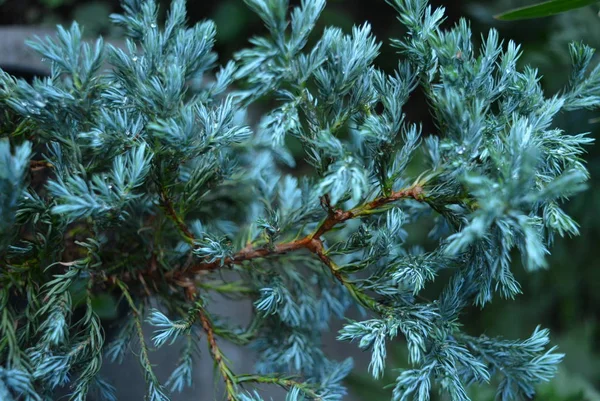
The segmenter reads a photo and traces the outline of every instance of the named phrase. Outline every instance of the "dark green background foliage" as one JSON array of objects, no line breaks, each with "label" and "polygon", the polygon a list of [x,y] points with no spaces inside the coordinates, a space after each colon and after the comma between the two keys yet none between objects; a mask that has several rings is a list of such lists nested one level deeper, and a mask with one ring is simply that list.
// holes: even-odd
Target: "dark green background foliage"
[{"label": "dark green background foliage", "polygon": [[[71,99],[62,87],[56,93],[40,84],[32,90],[22,84],[3,100],[10,110],[2,117],[2,137],[14,137],[11,160],[0,160],[1,181],[14,183],[30,180],[31,188],[25,195],[27,203],[13,197],[18,194],[14,186],[2,188],[2,230],[16,223],[56,227],[73,245],[65,247],[74,251],[66,260],[79,260],[72,266],[52,266],[51,273],[64,272],[44,294],[43,302],[56,306],[72,304],[79,306],[71,317],[68,310],[49,309],[40,304],[41,299],[29,298],[27,308],[23,307],[32,288],[21,293],[20,303],[14,310],[3,309],[3,325],[12,320],[12,314],[18,312],[33,320],[19,336],[35,335],[36,325],[47,315],[59,322],[64,320],[77,322],[77,329],[84,330],[69,338],[71,347],[85,347],[84,359],[79,361],[84,380],[78,382],[74,395],[84,396],[88,389],[100,389],[107,396],[110,387],[95,376],[101,358],[96,345],[102,342],[101,321],[96,316],[114,320],[116,299],[126,313],[144,311],[137,297],[123,299],[124,283],[119,282],[106,288],[111,291],[88,291],[80,278],[81,270],[94,271],[108,257],[101,252],[103,240],[110,244],[111,238],[98,237],[89,239],[89,228],[73,221],[98,219],[98,226],[93,228],[101,233],[120,221],[129,221],[132,205],[141,209],[148,208],[152,198],[138,195],[154,191],[169,180],[181,180],[187,184],[173,188],[178,213],[209,221],[208,227],[191,222],[188,234],[183,230],[183,242],[176,239],[178,221],[170,222],[165,213],[159,211],[156,218],[163,230],[139,236],[149,244],[161,236],[171,238],[166,248],[173,254],[162,254],[163,260],[180,263],[182,258],[178,252],[185,252],[190,242],[195,249],[196,257],[218,262],[241,246],[227,242],[227,238],[206,233],[229,233],[232,225],[252,219],[242,205],[256,197],[248,188],[259,185],[246,179],[229,164],[229,159],[239,157],[238,163],[245,167],[271,140],[263,138],[249,147],[245,142],[250,130],[237,127],[238,120],[226,102],[214,109],[224,99],[220,92],[235,78],[240,82],[249,78],[251,91],[243,101],[255,100],[255,113],[261,114],[275,109],[274,119],[262,123],[277,136],[278,129],[294,132],[298,129],[292,126],[278,127],[276,123],[289,117],[288,110],[276,109],[284,103],[302,107],[291,89],[282,96],[272,96],[267,81],[281,71],[254,81],[244,70],[223,69],[221,84],[208,87],[197,84],[200,103],[208,105],[206,110],[189,111],[205,115],[204,129],[208,130],[215,119],[223,118],[228,128],[216,130],[212,142],[196,144],[185,131],[186,117],[183,112],[178,120],[169,120],[173,100],[164,94],[169,88],[157,80],[156,92],[151,86],[139,85],[124,72],[133,64],[131,56],[123,54],[113,62],[124,74],[121,81],[126,88],[112,91],[93,80],[94,63],[80,66],[77,72],[69,71],[69,65],[58,66],[55,74],[79,75],[80,82],[75,84],[77,99]],[[596,146],[586,146],[585,157],[590,174],[587,191],[573,197],[564,208],[579,224],[579,236],[570,237],[576,229],[565,217],[549,247],[551,254],[547,258],[547,269],[536,270],[533,274],[520,267],[521,257],[513,251],[511,269],[523,292],[515,300],[494,296],[492,304],[484,291],[475,298],[486,307],[466,306],[459,322],[463,325],[462,331],[473,335],[501,336],[510,339],[529,338],[538,324],[551,330],[552,341],[566,354],[555,380],[537,386],[539,399],[552,401],[598,400],[600,398],[594,389],[600,387],[600,327],[597,325],[600,312],[600,293],[596,287],[600,283],[600,270],[597,267],[596,243],[600,240],[600,191],[597,190],[600,178],[600,150]],[[577,76],[573,76],[569,85],[569,74],[573,53],[576,60],[585,60],[589,53],[580,45],[569,52],[569,42],[583,41],[595,48],[600,47],[600,23],[595,6],[537,21],[535,23],[500,23],[491,17],[501,11],[523,5],[519,0],[452,2],[432,2],[446,7],[448,19],[443,26],[449,29],[464,14],[472,19],[473,41],[481,45],[479,32],[486,33],[492,26],[499,30],[501,38],[513,39],[522,45],[524,56],[518,62],[519,70],[528,64],[540,69],[540,81],[548,97],[564,88],[581,88],[580,92],[566,90],[565,105],[555,107],[565,109],[554,117],[554,124],[570,134],[591,132],[590,137],[597,138],[600,132],[598,114],[591,110],[566,111],[580,106],[592,107],[597,104],[597,81],[578,86]],[[94,38],[99,33],[113,38],[120,38],[125,30],[107,23],[110,12],[121,12],[117,2],[56,0],[35,2],[5,0],[0,2],[0,23],[69,23],[74,17],[85,25],[85,34]],[[354,24],[370,21],[377,39],[385,42],[379,49],[376,65],[392,75],[398,64],[397,48],[389,46],[389,38],[402,38],[406,32],[385,1],[330,1],[308,40],[308,50],[317,43],[325,26],[340,26],[348,34]],[[272,25],[270,33],[261,21],[260,10],[253,12],[242,1],[196,2],[188,5],[188,20],[193,24],[207,17],[216,21],[215,51],[223,64],[237,51],[248,46],[247,38],[255,34],[270,35],[278,29]],[[457,114],[464,105],[453,105],[451,94],[428,93],[427,85],[412,93],[410,101],[402,108],[408,122],[422,122],[423,139],[430,134],[449,134],[448,142],[443,142],[440,151],[448,157],[459,159],[476,147],[477,137],[469,137],[469,126],[440,126],[440,120],[451,125],[453,118],[430,110],[451,110]],[[400,398],[399,390],[393,389],[400,370],[414,368],[407,361],[416,358],[408,350],[403,336],[387,340],[387,363],[383,366],[381,358],[374,358],[369,370],[382,380],[372,380],[366,369],[358,367],[345,379],[350,391],[369,400]],[[436,277],[423,290],[417,285],[418,299],[422,306],[428,304],[422,300],[436,299],[451,278],[452,272],[438,270],[435,251],[439,243],[428,235],[435,222],[427,218],[414,224],[411,217],[400,227],[396,220],[402,217],[388,214],[387,221],[376,221],[373,227],[385,226],[404,240],[404,229],[411,234],[402,244],[410,258],[414,251],[414,266],[433,266]],[[88,146],[82,155],[63,155],[61,146],[43,147],[39,140],[32,150],[28,145],[16,146],[34,134],[57,139],[44,131],[54,122],[37,115],[39,108],[35,102],[59,101],[62,95],[67,104],[78,103],[71,112],[74,121],[87,121],[86,135],[80,139]],[[164,300],[169,318],[157,312],[150,319],[160,330],[155,338],[156,345],[169,341],[174,334],[184,335],[189,341],[182,351],[181,363],[167,384],[172,389],[179,390],[189,382],[192,357],[196,357],[194,343],[202,330],[199,321],[185,321],[187,314],[204,310],[204,298],[197,301],[191,312],[181,310],[183,304]],[[318,159],[323,155],[334,155],[333,160],[345,160],[337,154],[336,146],[342,146],[330,138],[312,138],[312,143],[298,134],[284,140],[290,152],[275,155],[276,165],[291,174],[327,177],[329,172],[335,172],[339,165]],[[60,385],[66,380],[59,375],[70,362],[64,355],[70,355],[69,350],[61,349],[64,355],[51,357],[45,366],[30,349],[25,356],[13,355],[13,339],[7,326],[0,327],[4,333],[1,345],[3,364],[9,361],[2,371],[4,383],[9,383],[8,389],[0,387],[0,393],[17,389],[27,394],[30,377],[9,374],[30,368],[16,366],[14,361],[26,361],[37,366],[34,380]],[[38,240],[26,238],[30,245],[13,243],[10,279],[13,286],[24,285],[18,278],[23,270],[58,262],[52,253],[53,248],[63,248],[62,239],[48,232],[38,233]],[[290,233],[285,231],[294,225],[280,220],[279,208],[286,208],[275,199],[297,193],[290,178],[278,187],[279,195],[270,193],[269,182],[263,183],[261,207],[266,207],[266,212],[257,212],[257,229],[263,232],[261,239],[268,246],[289,238]],[[252,284],[235,289],[235,283],[226,289],[254,292],[257,310],[269,316],[272,312],[279,320],[294,319],[293,313],[277,310],[277,304],[294,295],[287,294],[276,276],[242,277]],[[348,366],[323,360],[321,368],[327,372],[301,371],[324,381],[331,380],[330,386],[299,385],[289,395],[290,399],[311,395],[310,391],[324,391],[332,400],[341,392],[338,383]],[[333,203],[344,197],[358,200],[368,185],[359,175],[333,176],[331,180],[324,179],[319,188],[331,194]],[[51,209],[41,188],[45,179],[39,173],[27,177],[24,166],[28,163],[30,151],[41,161],[40,155],[45,154],[57,170],[64,170],[64,182],[57,178],[46,189],[60,202]],[[175,178],[170,158],[186,158],[186,152],[207,152],[206,149],[222,148],[215,158],[190,167]],[[377,353],[377,340],[364,340],[371,329],[371,336],[383,330],[371,315],[360,319],[374,324],[371,328],[357,324],[347,327],[342,334],[343,339],[363,338],[364,345],[371,345],[371,352]],[[457,84],[460,75],[455,68],[463,57],[468,60],[468,52],[458,33],[456,46],[460,51],[447,52],[445,83]],[[262,371],[286,373],[283,366],[272,366],[284,351],[269,343],[267,335],[262,344],[254,344],[264,355]],[[490,212],[496,205],[492,197],[486,197],[485,186],[494,184],[471,176],[469,194]],[[93,99],[101,92],[104,101],[117,111],[110,111],[110,119],[101,116],[88,122],[85,111],[94,104],[85,104],[86,95]],[[199,210],[185,205],[199,190],[219,186],[223,177],[232,177],[223,192],[210,192],[209,200]],[[400,179],[415,178],[432,162],[431,157],[417,151]],[[124,325],[122,341],[113,342],[106,359],[118,359],[129,341],[125,337],[136,337],[135,319]],[[340,305],[330,306],[329,313],[340,313],[350,304],[348,294],[344,294],[332,281],[319,282],[318,287],[340,299]],[[145,352],[140,353],[149,387],[148,393],[153,399],[161,399],[165,393],[145,359]],[[130,117],[120,113],[116,106],[124,90],[134,104],[129,107],[142,112],[143,121],[130,121]],[[470,386],[469,395],[474,400],[493,400],[498,379],[491,379],[494,385]],[[49,323],[41,323],[42,341],[59,345],[68,335],[56,327],[47,327]],[[512,198],[526,197],[527,176],[512,186],[502,184],[510,203]],[[460,386],[450,380],[438,380],[435,385],[444,388],[444,398],[452,394],[454,399],[461,399]],[[247,341],[239,330],[228,333],[221,321],[216,322],[219,336],[245,344]],[[132,258],[109,255],[112,265],[111,271],[129,271]],[[324,213],[317,205],[308,206],[300,220],[306,218],[306,223],[317,223]],[[190,76],[209,67],[215,60],[210,52],[203,53],[203,65],[188,65]],[[540,255],[525,248],[525,268],[543,265]],[[131,139],[137,132],[152,132],[154,142],[146,140],[149,144],[126,149],[138,143]],[[373,113],[388,112],[398,106],[386,103],[385,97],[372,103]],[[68,181],[73,170],[96,176],[90,190],[84,179]],[[575,143],[559,150],[570,154],[569,163],[578,163],[579,146]],[[256,54],[249,52],[241,57],[249,64],[249,74],[258,54],[270,50],[263,48]],[[35,259],[19,259],[13,254],[27,254],[27,246],[33,246],[38,252]],[[357,122],[365,131],[381,129],[375,120]],[[52,60],[53,51],[58,59],[68,56],[50,47],[40,48]],[[518,87],[533,99],[540,97],[535,87]],[[346,124],[338,132],[344,147],[349,141]],[[347,195],[345,189],[335,185],[349,178],[354,181]],[[499,160],[518,150],[506,148],[493,156]],[[227,213],[227,221],[212,221],[205,216]],[[3,306],[16,301],[4,291],[0,301]],[[158,20],[164,20],[170,3],[163,2]],[[308,359],[296,362],[290,373],[297,373],[300,365],[310,365]],[[428,62],[420,57],[422,54],[412,53],[414,65]],[[15,92],[29,104],[10,103]],[[1,238],[0,249],[6,250],[13,239]],[[404,131],[403,144],[419,131]],[[206,290],[218,291],[218,282],[206,283]],[[70,42],[77,31],[64,32],[65,42]],[[378,245],[390,241],[383,228]],[[410,76],[411,71],[402,66],[399,67],[401,77]],[[71,284],[71,291],[66,293],[53,288]],[[418,217],[422,211],[416,206],[407,213]],[[284,165],[291,157],[298,161],[294,167]],[[432,193],[443,201],[445,189]],[[74,161],[86,160],[87,166],[74,166]],[[18,119],[33,114],[33,123]],[[320,117],[335,126],[336,118],[327,119],[325,114]],[[199,333],[188,330],[193,323],[199,326]],[[504,290],[508,296],[515,286],[508,284]],[[202,26],[208,36],[213,36],[209,25]],[[460,172],[463,161],[451,165]],[[534,335],[541,344],[544,331]],[[177,82],[174,82],[173,96],[178,96]],[[389,113],[390,124],[399,113]],[[151,184],[144,183],[148,176],[157,181]],[[247,377],[248,382],[259,380],[259,376]],[[328,355],[340,361],[345,355]],[[523,161],[524,171],[534,172]],[[432,279],[425,270],[422,280]],[[9,155],[8,149],[0,149],[0,154]],[[379,94],[388,93],[389,88],[381,88]],[[103,134],[110,132],[112,143]],[[355,38],[367,33],[356,31]],[[512,176],[513,170],[506,170],[507,177]],[[55,216],[68,216],[67,222]],[[66,140],[63,145],[68,147],[72,138]],[[218,171],[218,176],[208,174],[209,171]],[[56,242],[39,245],[48,239]],[[308,158],[305,149],[313,149]],[[319,143],[327,144],[325,148],[314,145]],[[107,167],[103,157],[111,161]],[[36,98],[36,91],[45,98]],[[550,375],[542,369],[541,376]],[[239,214],[228,214],[235,209]],[[382,385],[392,384],[387,390]],[[154,99],[155,105],[145,99]],[[267,326],[281,323],[268,322]],[[327,97],[323,90],[319,96]],[[542,214],[548,216],[550,208]],[[5,140],[0,145],[7,148]],[[135,37],[135,29],[129,31]],[[376,142],[367,146],[379,146]]]},{"label": "dark green background foliage", "polygon": [[512,20],[533,19],[551,16],[581,8],[597,3],[597,0],[547,0],[542,2],[528,5],[504,12],[496,17],[501,20]]}]

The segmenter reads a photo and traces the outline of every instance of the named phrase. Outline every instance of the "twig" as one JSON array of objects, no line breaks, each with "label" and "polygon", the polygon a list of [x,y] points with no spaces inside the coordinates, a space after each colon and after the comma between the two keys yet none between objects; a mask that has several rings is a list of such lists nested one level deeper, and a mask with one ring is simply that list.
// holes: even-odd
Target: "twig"
[{"label": "twig", "polygon": [[[345,211],[331,207],[326,196],[320,201],[328,210],[328,215],[313,233],[307,235],[303,238],[266,247],[255,248],[249,245],[234,255],[223,260],[210,262],[202,261],[185,268],[172,271],[165,273],[164,277],[159,277],[156,269],[144,272],[144,276],[152,278],[154,284],[156,280],[165,279],[169,282],[189,291],[195,291],[194,277],[202,272],[215,270],[230,265],[241,264],[247,261],[283,254],[304,249],[314,254],[329,268],[332,273],[348,290],[354,298],[364,306],[374,310],[381,310],[381,306],[376,301],[359,290],[341,271],[327,255],[321,237],[335,227],[349,220],[372,214],[382,207],[401,199],[414,199],[418,201],[427,201],[422,186],[416,184],[408,188],[393,192],[388,196],[382,196],[355,208]],[[172,200],[168,196],[165,189],[161,188],[160,193],[161,203],[166,214],[175,224],[185,240],[193,246],[195,242],[195,236],[175,210]],[[109,277],[109,281],[115,282],[116,277]]]},{"label": "twig", "polygon": [[55,166],[54,165],[48,162],[39,160],[30,160],[30,167],[31,171],[36,171],[41,170],[47,168],[52,168]]},{"label": "twig", "polygon": [[216,364],[224,381],[227,394],[227,401],[236,401],[238,398],[233,374],[225,362],[224,357],[216,341],[214,330],[210,321],[205,311],[202,308],[198,311],[202,326],[207,335],[207,339],[211,353]]},{"label": "twig", "polygon": [[137,335],[140,342],[141,357],[140,362],[146,374],[146,381],[154,386],[156,391],[162,393],[161,386],[152,368],[152,365],[149,356],[148,348],[144,338],[141,313],[137,308],[133,299],[125,283],[119,280],[116,281],[130,307],[135,325]]},{"label": "twig", "polygon": [[166,214],[175,224],[181,233],[184,238],[189,244],[193,245],[195,240],[195,236],[187,226],[181,217],[177,213],[175,209],[172,201],[167,194],[165,189],[161,187],[160,191],[160,195],[161,203]]},{"label": "twig", "polygon": [[263,384],[272,384],[280,386],[289,391],[294,388],[297,388],[309,397],[315,401],[322,401],[323,399],[313,390],[309,384],[300,382],[286,377],[267,376],[249,375],[238,375],[236,378],[237,383],[242,383],[251,382]]},{"label": "twig", "polygon": [[376,209],[398,200],[411,198],[420,201],[425,200],[423,188],[417,185],[406,189],[394,192],[389,196],[376,198],[376,199],[363,205],[347,211],[339,210],[330,210],[327,217],[320,225],[315,232],[297,240],[278,244],[271,248],[246,248],[240,251],[233,256],[225,259],[224,261],[202,262],[196,264],[189,267],[185,272],[193,274],[203,271],[218,269],[224,265],[239,264],[253,259],[282,254],[302,249],[306,249],[318,255],[317,250],[322,250],[322,242],[321,237],[336,226],[348,220],[370,214]]},{"label": "twig", "polygon": [[[235,382],[235,376],[227,365],[223,354],[216,341],[215,331],[211,321],[203,305],[199,303],[202,301],[197,301],[198,308],[197,309],[203,330],[205,331],[209,348],[214,361],[224,381],[227,395],[227,401],[238,401],[237,390]],[[196,292],[194,288],[188,287],[186,290],[186,296],[189,301],[194,301],[196,297]]]}]

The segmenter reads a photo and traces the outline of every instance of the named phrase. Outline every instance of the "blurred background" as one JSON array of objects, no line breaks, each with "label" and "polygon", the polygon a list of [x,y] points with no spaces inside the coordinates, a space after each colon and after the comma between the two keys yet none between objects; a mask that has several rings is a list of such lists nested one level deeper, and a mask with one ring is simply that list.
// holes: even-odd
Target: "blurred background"
[{"label": "blurred background", "polygon": [[[596,247],[600,245],[600,143],[589,149],[587,159],[592,178],[587,192],[570,202],[568,208],[580,224],[581,236],[574,238],[558,238],[553,246],[549,270],[526,274],[515,257],[515,270],[523,288],[523,294],[513,301],[497,299],[483,310],[469,310],[462,320],[469,334],[502,335],[513,339],[529,336],[537,324],[551,328],[554,342],[566,356],[556,380],[540,387],[536,400],[553,401],[600,401],[600,253]],[[505,40],[512,39],[521,44],[524,54],[520,62],[539,69],[543,75],[542,84],[550,95],[561,89],[567,81],[569,73],[568,42],[581,41],[600,49],[600,7],[588,7],[553,17],[529,21],[508,23],[494,20],[493,15],[511,8],[532,4],[532,0],[438,0],[431,3],[446,7],[449,26],[463,16],[471,20],[475,39],[491,28],[497,28]],[[74,19],[85,27],[85,34],[91,38],[102,35],[107,39],[118,41],[121,33],[109,24],[108,14],[119,11],[119,0],[0,0],[0,67],[27,79],[46,70],[39,59],[24,49],[23,40],[35,34],[51,33],[56,24],[70,24]],[[389,38],[400,37],[402,29],[389,5],[383,0],[330,0],[314,33],[318,36],[325,25],[335,25],[349,31],[354,24],[370,21],[375,34],[384,44],[377,62],[381,68],[390,71],[397,65],[397,56],[389,44]],[[235,51],[246,46],[249,37],[266,32],[260,20],[246,8],[242,0],[188,1],[189,19],[191,23],[204,19],[214,19],[218,29],[216,49],[222,60],[228,60]],[[384,389],[383,384],[392,384],[396,376],[394,369],[406,366],[405,346],[400,338],[389,346],[388,373],[382,382],[373,382],[366,373],[367,359],[357,351],[355,345],[334,343],[332,334],[328,352],[339,359],[350,355],[358,359],[356,371],[348,381],[353,399],[375,401],[390,399],[392,388]],[[108,366],[104,369],[106,376],[120,389],[121,400],[142,400],[144,391],[142,376],[134,357],[121,368]],[[600,112],[563,113],[557,123],[569,133],[591,132],[600,141]],[[210,358],[205,351],[195,388],[173,398],[177,400],[214,400]],[[423,122],[425,133],[435,133],[423,100],[416,99],[407,110],[409,120]],[[166,377],[174,366],[178,352],[164,350],[154,355],[154,360]],[[245,351],[227,347],[228,356],[246,371],[251,369],[253,357]],[[493,400],[495,395],[486,388],[472,389],[473,400]],[[412,241],[419,243],[425,241],[426,230],[415,229]],[[105,317],[110,318],[112,306],[106,305]],[[163,13],[168,7],[168,0],[161,0]],[[251,310],[242,308],[238,313],[247,316]]]}]

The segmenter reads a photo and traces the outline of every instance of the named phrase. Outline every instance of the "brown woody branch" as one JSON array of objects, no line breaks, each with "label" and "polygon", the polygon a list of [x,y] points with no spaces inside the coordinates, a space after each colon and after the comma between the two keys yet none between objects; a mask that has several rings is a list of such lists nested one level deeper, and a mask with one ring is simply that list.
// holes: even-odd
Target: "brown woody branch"
[{"label": "brown woody branch", "polygon": [[[235,382],[235,376],[226,364],[223,354],[216,341],[215,331],[213,327],[210,319],[203,306],[198,308],[198,314],[202,327],[206,334],[209,348],[214,361],[224,381],[227,395],[227,401],[236,401],[238,400]],[[196,297],[196,289],[188,286],[186,289],[186,298],[193,303]]]},{"label": "brown woody branch", "polygon": [[195,240],[195,236],[187,226],[183,220],[178,214],[175,209],[173,203],[166,192],[164,188],[161,188],[160,193],[160,200],[164,210],[166,214],[175,224],[182,235],[188,243],[193,244]]},{"label": "brown woody branch", "polygon": [[52,168],[55,166],[54,165],[48,162],[41,160],[30,160],[30,167],[31,171],[35,171],[40,170],[47,168]]},{"label": "brown woody branch", "polygon": [[[256,259],[279,255],[304,249],[316,255],[330,269],[332,273],[342,284],[346,286],[361,303],[370,303],[369,299],[359,299],[361,294],[354,294],[355,288],[348,282],[339,269],[327,255],[323,243],[322,236],[337,226],[349,220],[374,213],[377,209],[401,199],[414,199],[420,201],[426,200],[422,185],[414,185],[408,188],[394,192],[387,196],[382,196],[362,205],[346,211],[330,207],[326,196],[322,200],[322,204],[328,208],[328,215],[319,226],[314,233],[309,234],[302,238],[278,244],[271,247],[253,247],[249,245],[232,256],[220,261],[207,262],[203,261],[193,264],[186,268],[167,272],[164,276],[169,282],[188,291],[195,290],[194,278],[198,273],[216,270],[224,266],[229,266]],[[164,188],[160,193],[162,207],[166,214],[174,223],[186,241],[193,246],[195,242],[195,237],[184,221],[177,213]],[[161,279],[156,268],[143,273],[153,281]],[[108,277],[109,281],[114,281],[116,277]]]},{"label": "brown woody branch", "polygon": [[[420,201],[424,200],[423,187],[416,185],[406,189],[394,192],[390,196],[377,198],[374,200],[351,210],[345,211],[338,209],[330,209],[327,217],[321,224],[314,233],[308,235],[300,239],[278,244],[271,248],[260,248],[246,247],[231,257],[227,258],[223,261],[205,262],[197,263],[186,270],[186,274],[194,274],[203,271],[208,271],[217,269],[225,265],[240,264],[246,261],[276,255],[283,254],[301,249],[305,249],[317,255],[323,261],[329,265],[324,259],[323,243],[321,237],[326,233],[338,225],[348,220],[369,214],[372,211],[392,202],[402,199],[412,198]],[[176,217],[175,223],[182,220]]]},{"label": "brown woody branch", "polygon": [[200,309],[199,314],[202,326],[207,335],[207,339],[213,359],[223,378],[225,384],[227,395],[227,401],[234,401],[238,398],[236,396],[235,385],[232,373],[226,364],[220,349],[216,341],[214,330],[210,321],[203,309]]}]

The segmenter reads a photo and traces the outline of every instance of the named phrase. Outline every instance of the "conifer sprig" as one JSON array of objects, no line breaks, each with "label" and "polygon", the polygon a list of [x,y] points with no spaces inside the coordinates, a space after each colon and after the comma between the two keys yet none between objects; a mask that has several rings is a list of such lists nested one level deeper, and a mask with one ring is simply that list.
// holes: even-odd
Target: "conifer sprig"
[{"label": "conifer sprig", "polygon": [[[489,383],[499,376],[498,399],[508,401],[533,397],[537,383],[551,379],[562,356],[549,346],[549,331],[537,328],[529,339],[514,341],[464,333],[460,313],[469,305],[485,306],[496,295],[511,299],[522,290],[513,273],[516,254],[529,272],[546,266],[554,235],[578,235],[578,227],[560,205],[584,189],[588,174],[581,156],[592,140],[585,135],[565,133],[552,122],[559,112],[600,106],[600,68],[590,68],[593,50],[579,43],[570,47],[574,67],[568,88],[553,97],[545,97],[536,70],[516,66],[521,51],[514,42],[503,43],[493,29],[477,49],[466,20],[443,30],[444,9],[431,7],[426,0],[391,0],[408,34],[391,42],[401,53],[397,69],[388,75],[374,64],[381,46],[367,22],[346,33],[334,26],[314,32],[326,1],[305,0],[291,10],[287,0],[246,0],[247,5],[266,23],[268,36],[250,38],[250,45],[218,69],[213,47],[217,28],[208,20],[188,28],[184,0],[174,0],[163,23],[154,0],[123,0],[124,14],[111,17],[128,35],[123,49],[97,42],[94,49],[85,42],[79,25],[59,29],[58,36],[31,44],[51,65],[51,76],[28,83],[0,71],[0,397],[9,401],[52,400],[58,388],[68,386],[71,400],[83,400],[94,391],[104,400],[115,400],[115,390],[98,375],[102,361],[120,362],[136,340],[149,400],[169,400],[169,393],[191,385],[198,344],[206,342],[227,400],[260,401],[262,396],[251,386],[268,384],[285,388],[288,401],[306,400],[339,401],[347,393],[341,382],[352,368],[352,360],[332,361],[321,348],[321,338],[333,319],[343,319],[349,307],[360,306],[369,314],[361,321],[348,321],[337,337],[371,353],[370,372],[378,379],[386,368],[387,343],[400,337],[409,349],[408,368],[399,372],[391,399],[427,401],[435,388],[454,401],[467,400],[471,383]],[[182,345],[179,362],[164,386],[157,380],[142,322],[155,326],[154,347]],[[436,132],[424,133],[403,111],[417,87],[425,93]],[[253,349],[259,357],[254,373],[239,374],[220,348],[222,340]],[[237,327],[218,312],[216,294],[253,305],[249,326]],[[94,301],[113,298],[123,312],[115,338],[105,338]],[[311,172],[302,178],[283,173],[298,162],[286,144],[289,137],[297,139]],[[253,121],[244,111],[266,96],[277,103]],[[433,227],[425,239],[412,229],[417,223]],[[438,292],[429,283],[446,279]]]}]

